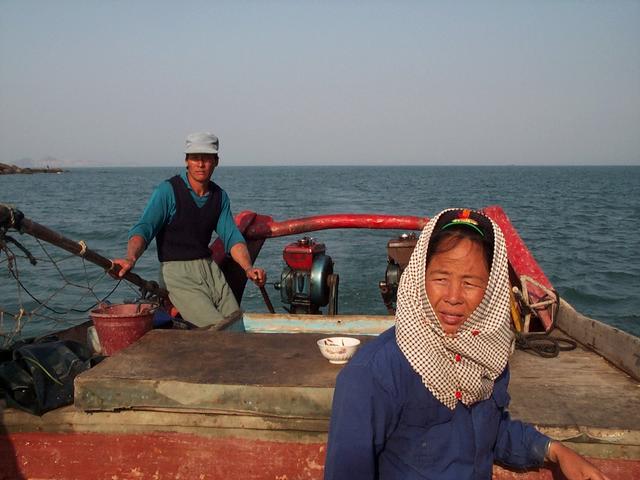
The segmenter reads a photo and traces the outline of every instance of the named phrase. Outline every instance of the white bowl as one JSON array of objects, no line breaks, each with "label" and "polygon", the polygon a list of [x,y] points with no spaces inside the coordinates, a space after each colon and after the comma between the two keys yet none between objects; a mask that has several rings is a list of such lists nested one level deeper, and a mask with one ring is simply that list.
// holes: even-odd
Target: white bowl
[{"label": "white bowl", "polygon": [[345,364],[354,355],[360,344],[360,340],[349,337],[330,337],[318,340],[317,344],[323,356],[328,359],[330,363],[337,364]]}]

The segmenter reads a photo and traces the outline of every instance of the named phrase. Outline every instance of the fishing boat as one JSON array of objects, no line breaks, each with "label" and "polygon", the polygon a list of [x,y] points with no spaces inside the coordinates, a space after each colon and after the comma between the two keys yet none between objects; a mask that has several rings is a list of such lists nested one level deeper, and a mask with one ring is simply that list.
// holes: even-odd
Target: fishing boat
[{"label": "fishing boat", "polygon": [[[263,292],[269,313],[247,312],[216,330],[152,329],[139,340],[76,377],[73,403],[37,416],[9,407],[0,410],[0,478],[135,479],[321,479],[335,378],[341,367],[322,358],[316,343],[325,336],[352,336],[364,343],[393,325],[394,297],[398,281],[426,218],[388,215],[338,214],[281,221],[249,211],[235,217],[254,261],[267,238],[294,236],[283,252],[285,263],[278,284],[283,313],[274,312],[268,293]],[[588,458],[613,479],[640,479],[640,339],[583,315],[559,297],[500,206],[483,209],[505,232],[514,293],[512,315],[520,346],[511,359],[510,410],[513,417],[529,422],[551,437],[563,441]],[[344,315],[339,313],[339,277],[328,247],[307,236],[314,231],[333,228],[385,229],[407,233],[391,238],[387,245],[388,262],[379,287],[388,315]],[[68,239],[10,211],[0,208],[0,224],[49,241],[108,270],[112,264],[80,243]],[[221,244],[214,242],[211,248],[237,298],[242,299],[247,277],[233,262],[226,259]],[[537,470],[515,471],[495,465],[493,479],[542,479],[563,478],[549,465]],[[59,333],[58,337],[85,341],[90,322]],[[129,272],[126,278],[147,293],[163,293],[158,286]],[[571,350],[562,348],[569,341],[577,346]]]}]

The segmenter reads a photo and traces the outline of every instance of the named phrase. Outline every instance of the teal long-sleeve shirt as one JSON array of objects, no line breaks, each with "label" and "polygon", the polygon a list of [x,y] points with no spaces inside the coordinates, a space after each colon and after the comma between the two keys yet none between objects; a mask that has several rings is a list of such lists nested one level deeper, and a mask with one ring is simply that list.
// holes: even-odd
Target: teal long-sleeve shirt
[{"label": "teal long-sleeve shirt", "polygon": [[[161,228],[172,220],[176,213],[176,201],[174,192],[171,183],[167,180],[158,185],[151,196],[140,219],[129,231],[129,238],[137,235],[143,237],[147,246],[156,237]],[[223,242],[227,254],[236,243],[244,243],[245,239],[237,228],[230,207],[230,201],[226,192],[221,189],[221,212],[215,230]],[[203,207],[209,198],[210,192],[201,197],[194,192],[189,183],[185,171],[181,176],[196,204],[199,208]]]}]

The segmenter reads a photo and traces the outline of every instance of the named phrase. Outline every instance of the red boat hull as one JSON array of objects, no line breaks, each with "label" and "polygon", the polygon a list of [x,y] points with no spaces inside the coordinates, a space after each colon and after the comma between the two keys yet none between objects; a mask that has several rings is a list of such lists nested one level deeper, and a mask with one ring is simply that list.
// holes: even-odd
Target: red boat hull
[{"label": "red boat hull", "polygon": [[[15,433],[0,439],[0,479],[31,478],[66,479],[194,479],[205,480],[228,479],[322,479],[325,454],[325,443],[302,443],[210,437],[178,433],[126,434],[66,433]],[[612,480],[640,478],[640,462],[628,460],[592,459]],[[494,467],[494,480],[511,479],[525,480],[562,478],[548,468],[522,473]]]}]

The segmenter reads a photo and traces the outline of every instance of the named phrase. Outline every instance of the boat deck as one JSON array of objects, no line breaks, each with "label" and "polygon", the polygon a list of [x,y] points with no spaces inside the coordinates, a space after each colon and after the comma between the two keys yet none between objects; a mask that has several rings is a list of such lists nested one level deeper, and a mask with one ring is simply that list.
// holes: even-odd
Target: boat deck
[{"label": "boat deck", "polygon": [[[640,458],[640,384],[597,354],[579,344],[575,350],[561,352],[556,358],[545,358],[517,350],[510,361],[512,374],[509,389],[511,397],[510,411],[513,417],[536,425],[544,432],[554,438],[580,444],[577,449],[587,455],[595,452],[594,445],[598,444],[597,450],[601,453],[603,444],[609,444],[619,457]],[[555,336],[563,336],[560,331]]]},{"label": "boat deck", "polygon": [[[321,356],[315,341],[327,336],[322,334],[257,333],[155,330],[150,332],[135,345],[104,361],[76,379],[75,406],[84,410],[115,410],[125,408],[150,408],[224,412],[309,418],[328,418],[335,377],[341,367],[331,364]],[[359,336],[364,343],[374,337]]]},{"label": "boat deck", "polygon": [[[266,421],[277,429],[287,430],[291,427],[326,435],[335,378],[342,366],[331,364],[321,356],[315,342],[327,333],[260,333],[153,330],[136,344],[103,362],[76,379],[75,406],[48,413],[41,418],[5,412],[4,424],[7,428],[21,430],[20,424],[54,420],[55,415],[71,415],[82,424],[80,410],[94,412],[90,428],[97,428],[100,412],[129,411],[130,418],[121,428],[135,427],[135,411],[162,411],[168,414],[215,414],[225,417],[231,426],[235,419],[261,426]],[[553,437],[580,444],[580,450],[589,454],[589,444],[610,445],[617,457],[640,458],[640,385],[630,377],[587,348],[580,346],[574,350],[561,352],[556,358],[544,358],[517,350],[511,360],[512,377],[510,386],[511,402],[510,409],[513,417],[532,423]],[[357,336],[365,343],[372,336]],[[115,414],[111,413],[108,422],[113,423]]]},{"label": "boat deck", "polygon": [[[217,436],[220,428],[239,436],[295,438],[302,441],[323,442],[326,437],[335,377],[342,366],[331,364],[321,356],[315,341],[328,335],[324,332],[298,333],[310,329],[308,324],[287,333],[265,333],[266,327],[259,332],[153,330],[135,344],[77,377],[75,387],[75,405],[56,410],[39,417],[10,410],[4,410],[3,426],[9,431],[17,432],[38,429],[42,431],[107,432],[139,432],[173,431]],[[640,460],[640,384],[586,347],[579,346],[574,350],[561,352],[556,358],[544,358],[517,350],[511,359],[510,408],[513,417],[532,423],[554,438],[570,442],[583,455]],[[338,319],[334,325],[315,326],[320,329],[349,331],[349,322]],[[389,326],[392,319],[378,320],[378,331]],[[267,316],[248,317],[250,321],[261,324]],[[367,320],[359,318],[359,332]],[[357,336],[365,343],[373,336]]]},{"label": "boat deck", "polygon": [[[126,408],[146,408],[229,411],[248,414],[281,415],[309,418],[327,418],[330,414],[330,404],[335,378],[341,367],[330,363],[321,356],[315,342],[327,334],[309,333],[290,334],[155,330],[149,333],[142,341],[80,376],[76,383],[76,406],[84,410],[116,410]],[[640,385],[600,357],[582,346],[553,358],[545,358],[517,350],[511,361],[512,377],[510,388],[512,399],[510,410],[515,417],[545,427],[557,427],[599,437],[605,431],[640,431]],[[357,336],[365,343],[371,336]]]}]

